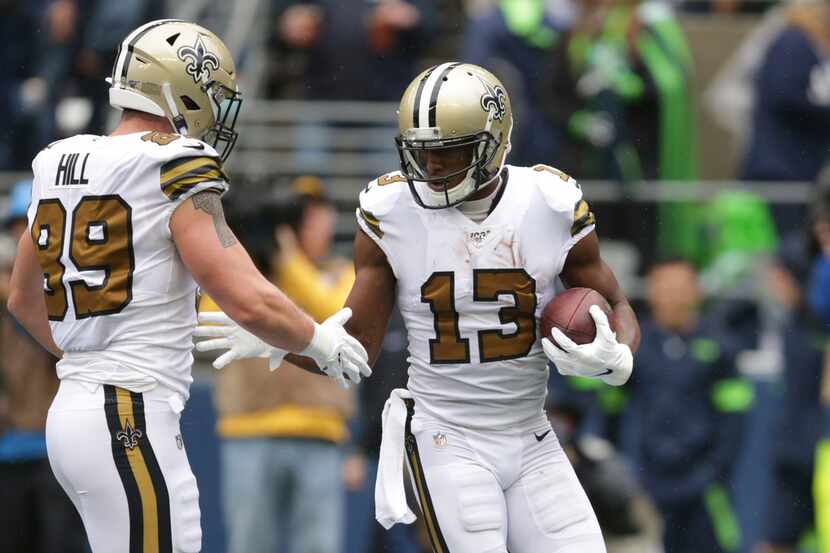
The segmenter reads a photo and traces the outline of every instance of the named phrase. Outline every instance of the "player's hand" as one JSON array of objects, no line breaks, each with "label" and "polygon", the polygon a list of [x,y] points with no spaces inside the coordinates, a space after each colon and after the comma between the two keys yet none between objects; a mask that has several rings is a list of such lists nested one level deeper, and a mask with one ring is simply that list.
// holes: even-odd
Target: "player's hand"
[{"label": "player's hand", "polygon": [[362,377],[367,377],[373,374],[368,364],[368,355],[365,349],[359,341],[347,333],[343,326],[348,321],[352,314],[351,308],[344,308],[330,317],[321,324],[315,324],[315,332],[309,345],[299,354],[312,358],[324,373],[333,379],[343,388],[349,388],[349,382],[358,383]]},{"label": "player's hand", "polygon": [[269,359],[269,369],[273,372],[281,363],[288,351],[271,346],[241,327],[223,312],[203,312],[198,315],[199,324],[194,331],[194,337],[205,338],[211,338],[195,343],[196,351],[228,350],[213,361],[214,368],[220,369],[235,360],[260,357]]},{"label": "player's hand", "polygon": [[633,356],[630,348],[616,340],[616,335],[611,329],[606,315],[596,304],[588,310],[595,322],[597,331],[593,342],[581,345],[575,343],[556,327],[551,330],[551,338],[543,338],[542,345],[546,355],[555,365],[561,375],[599,378],[608,384],[616,386],[624,384],[630,377],[633,367]]}]

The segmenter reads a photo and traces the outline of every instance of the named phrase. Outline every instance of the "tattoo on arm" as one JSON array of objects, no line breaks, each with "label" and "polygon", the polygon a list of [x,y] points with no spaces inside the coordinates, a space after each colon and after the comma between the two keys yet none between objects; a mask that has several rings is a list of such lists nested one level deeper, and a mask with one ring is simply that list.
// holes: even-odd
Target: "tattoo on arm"
[{"label": "tattoo on arm", "polygon": [[216,192],[210,191],[204,191],[195,194],[192,198],[193,205],[196,209],[201,210],[211,215],[218,238],[223,248],[227,248],[232,246],[237,243],[237,239],[226,222],[220,196]]}]

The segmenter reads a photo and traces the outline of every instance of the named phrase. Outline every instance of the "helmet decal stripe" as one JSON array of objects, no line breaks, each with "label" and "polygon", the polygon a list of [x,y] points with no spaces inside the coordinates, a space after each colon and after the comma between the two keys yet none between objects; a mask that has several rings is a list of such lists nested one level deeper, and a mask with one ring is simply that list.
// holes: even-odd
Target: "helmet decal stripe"
[{"label": "helmet decal stripe", "polygon": [[119,84],[120,77],[124,63],[124,59],[126,55],[127,48],[126,47],[134,38],[139,33],[148,25],[152,24],[152,22],[139,27],[132,32],[118,45],[118,51],[112,75],[113,85]]},{"label": "helmet decal stripe", "polygon": [[[417,107],[418,115],[417,127],[424,128],[434,126],[434,115],[430,118],[430,108],[434,113],[435,107],[433,93],[434,89],[439,86],[446,73],[455,63],[444,63],[434,68],[427,78],[423,89],[419,98]],[[432,118],[433,124],[429,123]],[[437,91],[434,96],[437,97]]]},{"label": "helmet decal stripe", "polygon": [[[113,79],[114,84],[122,80],[126,80],[130,61],[136,42],[150,30],[165,23],[178,22],[183,20],[169,19],[163,19],[150,22],[134,30],[122,43],[119,49],[119,59]],[[116,79],[118,73],[120,73],[120,80]]]},{"label": "helmet decal stripe", "polygon": [[429,127],[436,127],[437,125],[436,118],[437,120],[437,99],[441,87],[447,74],[460,64],[458,63],[454,63],[443,69],[436,80],[432,89],[429,103],[428,114],[428,123]]},{"label": "helmet decal stripe", "polygon": [[419,116],[421,96],[427,80],[434,70],[434,66],[430,71],[426,73],[419,83],[414,99],[413,112],[413,126],[418,128],[419,124]]}]

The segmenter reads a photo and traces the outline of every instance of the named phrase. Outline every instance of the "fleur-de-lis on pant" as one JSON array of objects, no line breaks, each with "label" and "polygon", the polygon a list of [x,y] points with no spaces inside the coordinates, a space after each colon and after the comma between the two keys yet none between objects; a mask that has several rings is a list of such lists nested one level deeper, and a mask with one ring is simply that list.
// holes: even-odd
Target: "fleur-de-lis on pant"
[{"label": "fleur-de-lis on pant", "polygon": [[139,429],[134,429],[128,420],[123,430],[119,431],[116,435],[116,439],[122,442],[125,448],[132,450],[134,448],[138,445],[138,441],[142,436],[142,431]]}]

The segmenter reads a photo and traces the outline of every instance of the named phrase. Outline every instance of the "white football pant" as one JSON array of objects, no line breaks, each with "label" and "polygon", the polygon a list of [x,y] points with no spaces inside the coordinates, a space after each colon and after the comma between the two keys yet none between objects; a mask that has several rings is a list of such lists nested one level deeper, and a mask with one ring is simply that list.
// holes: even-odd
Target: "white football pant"
[{"label": "white football pant", "polygon": [[47,417],[46,434],[49,461],[56,477],[81,515],[93,553],[198,553],[201,548],[201,528],[197,486],[188,461],[180,433],[179,416],[170,392],[159,387],[149,392],[135,393],[115,386],[94,384],[64,379],[61,383]]},{"label": "white football pant", "polygon": [[507,430],[474,430],[450,426],[417,410],[412,401],[407,399],[406,452],[410,474],[435,553],[596,553],[607,553],[601,531],[590,503],[548,421],[542,414],[530,424]]}]

